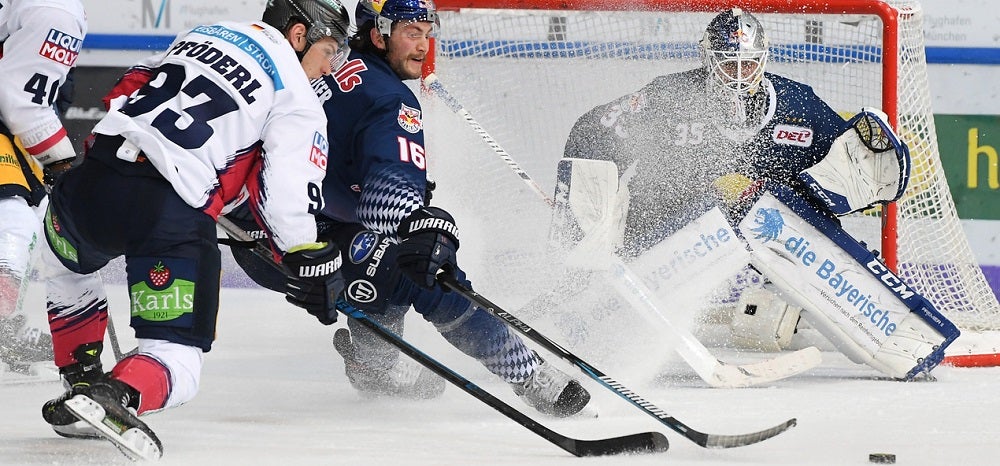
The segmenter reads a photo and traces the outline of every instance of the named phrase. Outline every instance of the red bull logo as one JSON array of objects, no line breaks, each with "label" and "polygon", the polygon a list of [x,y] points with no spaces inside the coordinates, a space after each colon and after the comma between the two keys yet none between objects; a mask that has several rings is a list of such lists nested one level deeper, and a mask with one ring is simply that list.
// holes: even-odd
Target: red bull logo
[{"label": "red bull logo", "polygon": [[401,128],[410,133],[416,133],[422,130],[421,110],[416,108],[410,107],[402,103],[398,116],[398,122]]},{"label": "red bull logo", "polygon": [[366,64],[361,59],[353,59],[343,64],[334,74],[334,78],[338,84],[339,89],[343,92],[349,92],[362,83],[363,79],[360,73],[367,70]]},{"label": "red bull logo", "polygon": [[39,51],[39,55],[67,66],[73,66],[82,47],[82,40],[71,35],[55,29],[50,29]]}]

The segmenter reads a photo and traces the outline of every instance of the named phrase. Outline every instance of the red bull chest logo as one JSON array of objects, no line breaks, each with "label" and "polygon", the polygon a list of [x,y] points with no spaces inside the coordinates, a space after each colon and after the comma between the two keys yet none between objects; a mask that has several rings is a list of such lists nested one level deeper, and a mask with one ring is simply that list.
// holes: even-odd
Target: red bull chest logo
[{"label": "red bull chest logo", "polygon": [[402,103],[398,116],[398,122],[401,128],[410,133],[416,133],[422,130],[421,109],[410,107]]}]

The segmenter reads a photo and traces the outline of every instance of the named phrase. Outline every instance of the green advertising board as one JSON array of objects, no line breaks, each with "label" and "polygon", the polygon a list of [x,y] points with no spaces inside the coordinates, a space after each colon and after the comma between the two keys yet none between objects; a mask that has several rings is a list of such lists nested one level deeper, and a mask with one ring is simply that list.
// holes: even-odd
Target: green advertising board
[{"label": "green advertising board", "polygon": [[1000,115],[951,115],[937,114],[935,121],[942,163],[960,219],[1000,220],[1000,137]]}]

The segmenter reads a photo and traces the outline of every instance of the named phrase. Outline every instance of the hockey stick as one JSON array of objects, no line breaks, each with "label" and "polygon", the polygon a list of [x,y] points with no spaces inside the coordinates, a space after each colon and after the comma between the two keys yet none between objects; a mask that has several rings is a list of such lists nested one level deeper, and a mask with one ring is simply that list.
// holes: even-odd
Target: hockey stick
[{"label": "hockey stick", "polygon": [[584,373],[646,413],[658,420],[663,424],[697,444],[707,448],[729,448],[750,445],[773,437],[796,425],[796,419],[792,419],[773,427],[752,433],[731,435],[709,434],[697,431],[679,421],[626,387],[543,335],[516,317],[505,311],[478,293],[458,282],[455,277],[445,274],[439,274],[438,281],[444,286],[460,294],[484,309],[547,350],[579,368]]},{"label": "hockey stick", "polygon": [[[641,307],[652,311],[666,324],[665,329],[671,332],[680,343],[675,349],[688,365],[706,382],[715,387],[742,387],[767,383],[795,375],[818,365],[821,361],[820,351],[813,347],[804,349],[773,359],[748,365],[731,365],[715,358],[696,337],[684,329],[673,325],[651,300],[640,297]],[[424,86],[435,93],[450,109],[463,118],[469,125],[520,178],[543,200],[550,206],[554,206],[554,201],[540,189],[536,183],[513,161],[511,156],[497,142],[472,116],[456,98],[448,92],[440,82],[435,74],[431,73],[424,80]],[[641,281],[632,280],[622,289],[642,292],[645,297],[653,296]],[[617,270],[616,278],[621,278],[628,269],[617,257],[611,255],[613,269]]]},{"label": "hockey stick", "polygon": [[436,74],[432,73],[422,79],[423,85],[435,93],[450,109],[463,118],[466,122],[483,140],[506,164],[518,176],[537,194],[548,203],[550,207],[554,206],[553,202],[540,187],[513,159],[485,129],[439,82]]},{"label": "hockey stick", "polygon": [[[338,311],[360,323],[408,356],[454,385],[536,434],[575,456],[601,456],[628,453],[649,453],[666,451],[669,447],[668,439],[660,432],[646,432],[617,437],[592,440],[581,440],[562,435],[540,424],[518,410],[512,407],[420,350],[342,299],[338,299],[336,304]],[[254,242],[245,232],[226,218],[219,216],[219,224],[225,231],[238,240]],[[274,262],[269,251],[257,242],[253,252],[284,274],[281,266]]]}]

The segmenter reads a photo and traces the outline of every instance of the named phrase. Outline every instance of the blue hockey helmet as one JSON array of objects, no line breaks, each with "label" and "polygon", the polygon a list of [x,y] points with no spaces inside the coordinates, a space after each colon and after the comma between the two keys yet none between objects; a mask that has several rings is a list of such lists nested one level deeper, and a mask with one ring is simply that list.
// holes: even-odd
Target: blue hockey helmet
[{"label": "blue hockey helmet", "polygon": [[[357,28],[359,29],[366,23],[370,21],[375,21],[378,13],[375,9],[374,3],[377,2],[381,4],[381,2],[370,0],[359,0],[356,6],[355,13],[355,23]],[[378,8],[382,8],[380,4]]]},{"label": "blue hockey helmet", "polygon": [[717,15],[709,24],[699,44],[705,66],[710,72],[710,81],[719,86],[723,90],[736,95],[745,96],[755,94],[763,77],[768,54],[768,41],[762,25],[754,16],[737,8],[732,8]]},{"label": "blue hockey helmet", "polygon": [[361,18],[369,19],[367,11],[362,13],[362,3],[371,3],[370,11],[375,13],[375,19],[378,30],[383,35],[388,36],[391,32],[392,25],[397,22],[432,22],[432,35],[436,32],[440,24],[434,0],[359,0],[359,5],[356,11],[356,20],[359,26],[363,25]]}]

